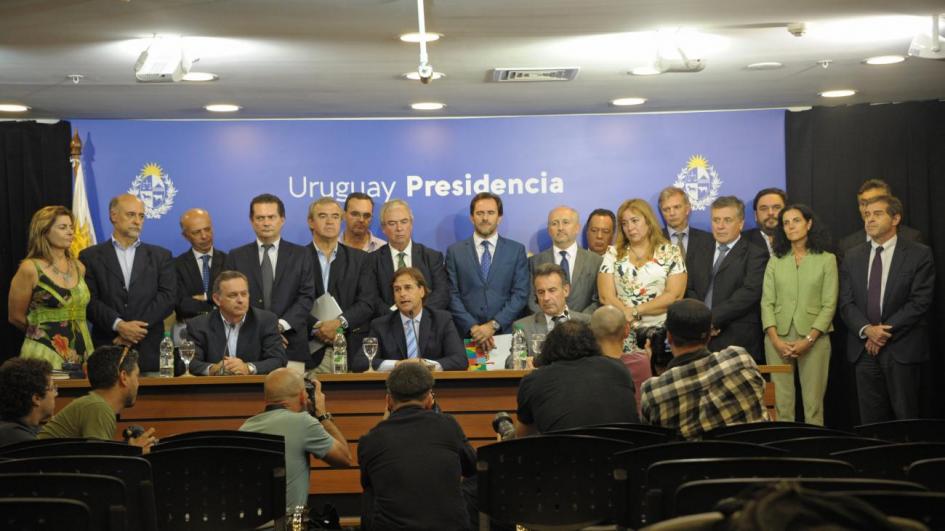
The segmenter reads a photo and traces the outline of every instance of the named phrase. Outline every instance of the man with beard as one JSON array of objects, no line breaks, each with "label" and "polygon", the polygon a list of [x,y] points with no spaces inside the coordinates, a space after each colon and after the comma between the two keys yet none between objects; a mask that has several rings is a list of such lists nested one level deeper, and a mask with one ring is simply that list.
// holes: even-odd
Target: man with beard
[{"label": "man with beard", "polygon": [[756,223],[756,228],[746,231],[745,235],[749,242],[758,245],[764,245],[768,251],[769,256],[773,254],[772,249],[774,234],[779,228],[778,220],[779,214],[786,204],[786,194],[783,190],[776,188],[767,188],[758,192],[753,201],[753,206]]}]

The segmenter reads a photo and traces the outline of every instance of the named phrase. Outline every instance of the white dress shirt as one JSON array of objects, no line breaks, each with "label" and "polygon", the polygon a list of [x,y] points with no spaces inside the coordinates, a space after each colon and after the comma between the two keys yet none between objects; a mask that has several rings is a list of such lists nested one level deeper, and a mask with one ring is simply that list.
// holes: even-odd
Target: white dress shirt
[{"label": "white dress shirt", "polygon": [[486,239],[482,238],[479,234],[474,232],[473,236],[475,249],[477,256],[477,263],[481,265],[483,250],[482,242],[487,240],[490,244],[489,248],[491,256],[494,262],[497,247],[498,237],[498,233],[494,232],[490,237]]}]

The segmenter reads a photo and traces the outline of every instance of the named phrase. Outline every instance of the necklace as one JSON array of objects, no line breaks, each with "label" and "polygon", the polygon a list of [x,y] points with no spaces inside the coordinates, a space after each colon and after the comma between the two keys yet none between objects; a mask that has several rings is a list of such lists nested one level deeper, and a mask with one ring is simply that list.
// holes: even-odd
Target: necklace
[{"label": "necklace", "polygon": [[636,262],[640,262],[644,261],[644,257],[640,255],[629,245],[627,247],[628,249],[633,255],[636,260]]},{"label": "necklace", "polygon": [[72,270],[73,266],[71,261],[67,262],[67,266],[66,271],[61,271],[56,265],[54,261],[50,261],[50,265],[55,272],[61,276],[64,280],[66,284],[71,283],[73,274],[72,275]]}]

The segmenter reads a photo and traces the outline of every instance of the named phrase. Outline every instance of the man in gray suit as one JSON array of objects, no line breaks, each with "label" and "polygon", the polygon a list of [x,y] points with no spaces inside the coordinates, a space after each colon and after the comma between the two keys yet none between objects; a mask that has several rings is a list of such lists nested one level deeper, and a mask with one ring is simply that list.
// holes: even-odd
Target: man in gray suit
[{"label": "man in gray suit", "polygon": [[[529,258],[529,268],[533,277],[537,267],[543,264],[555,264],[561,267],[570,285],[570,292],[567,296],[567,306],[576,311],[591,314],[599,305],[597,286],[597,274],[601,266],[602,256],[579,247],[576,241],[581,228],[577,210],[566,206],[559,206],[548,214],[547,229],[554,246]],[[535,290],[533,285],[529,298],[528,307],[534,313],[539,312],[540,307],[535,295]]]},{"label": "man in gray suit", "polygon": [[529,352],[529,356],[535,356],[531,339],[533,334],[548,334],[558,323],[570,320],[586,323],[590,323],[590,316],[581,312],[570,310],[567,301],[571,286],[566,277],[563,268],[553,263],[546,263],[537,266],[532,273],[532,290],[540,308],[535,314],[516,320],[512,327],[521,327],[524,331]]}]

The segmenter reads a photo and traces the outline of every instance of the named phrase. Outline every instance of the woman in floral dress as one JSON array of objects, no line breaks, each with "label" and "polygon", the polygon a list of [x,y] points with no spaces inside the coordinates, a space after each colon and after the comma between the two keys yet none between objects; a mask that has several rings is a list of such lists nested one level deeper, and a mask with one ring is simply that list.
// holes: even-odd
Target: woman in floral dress
[{"label": "woman in floral dress", "polygon": [[[634,329],[663,325],[669,305],[684,296],[687,280],[685,262],[679,248],[664,237],[653,211],[644,199],[628,199],[621,204],[617,213],[617,219],[620,226],[615,243],[605,254],[597,281],[601,303],[612,305],[623,311]],[[624,352],[635,351],[635,334],[631,333],[624,344]]]},{"label": "woman in floral dress", "polygon": [[61,369],[64,363],[81,363],[93,347],[86,323],[86,307],[91,296],[84,280],[84,266],[69,252],[74,236],[74,216],[63,206],[46,206],[37,211],[31,220],[27,256],[21,263],[12,281],[9,296],[9,321],[23,331],[26,336],[20,352],[21,356],[46,360],[56,369]]}]

